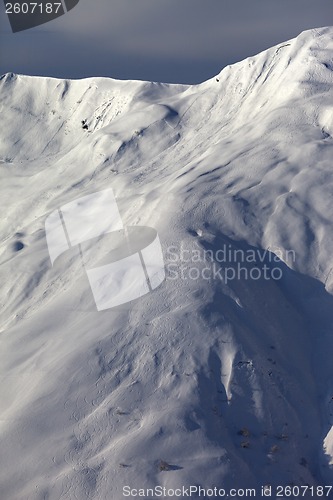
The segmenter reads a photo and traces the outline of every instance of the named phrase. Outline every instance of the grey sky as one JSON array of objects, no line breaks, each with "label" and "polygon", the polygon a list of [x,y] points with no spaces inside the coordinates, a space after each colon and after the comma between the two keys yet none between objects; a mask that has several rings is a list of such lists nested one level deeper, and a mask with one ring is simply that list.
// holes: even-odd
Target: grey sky
[{"label": "grey sky", "polygon": [[240,60],[294,36],[306,29],[333,24],[333,0],[81,0],[75,8],[64,16],[40,27],[18,33],[12,34],[1,1],[0,46],[0,74],[10,71],[20,73],[75,78],[90,76],[110,76],[115,78],[152,80],[168,82],[197,83],[215,75],[226,65]]}]

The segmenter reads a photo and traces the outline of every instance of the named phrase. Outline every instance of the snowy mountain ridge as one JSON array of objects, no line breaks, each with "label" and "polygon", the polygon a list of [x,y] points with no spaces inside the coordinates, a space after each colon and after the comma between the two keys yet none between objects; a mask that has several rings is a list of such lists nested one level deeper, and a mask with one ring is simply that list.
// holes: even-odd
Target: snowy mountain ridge
[{"label": "snowy mountain ridge", "polygon": [[[259,488],[266,484],[324,485],[332,483],[333,439],[333,389],[331,364],[333,312],[333,167],[333,27],[305,31],[298,37],[222,70],[215,78],[194,86],[93,78],[75,81],[7,74],[0,79],[0,110],[2,121],[0,148],[1,201],[2,207],[0,261],[1,277],[1,417],[0,497],[6,499],[90,499],[123,498],[122,486],[142,487],[191,485]],[[45,239],[44,220],[54,210],[78,197],[112,187],[125,225],[152,226],[158,231],[164,252],[167,280],[150,294],[123,307],[98,314],[75,254],[64,256],[52,269]],[[281,270],[282,279],[249,279],[243,274],[227,282],[211,275],[205,280],[201,269],[212,264],[238,270],[234,250],[257,253],[257,263],[241,262],[248,272],[266,263],[270,270],[276,267]],[[215,263],[187,260],[197,248],[215,255]],[[232,250],[225,262],[217,261],[218,251]],[[188,268],[200,269],[200,275],[192,280]],[[161,460],[169,464],[169,470],[161,470]]]}]

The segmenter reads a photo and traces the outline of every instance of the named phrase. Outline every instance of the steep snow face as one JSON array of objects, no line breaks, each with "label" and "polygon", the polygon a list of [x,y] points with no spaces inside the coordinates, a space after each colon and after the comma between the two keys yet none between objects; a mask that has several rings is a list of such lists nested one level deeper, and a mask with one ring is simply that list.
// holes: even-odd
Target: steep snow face
[{"label": "steep snow face", "polygon": [[[1,201],[1,325],[0,347],[1,410],[0,425],[2,438],[0,466],[1,499],[120,499],[124,485],[139,488],[161,485],[170,488],[199,484],[203,487],[258,488],[265,484],[330,485],[333,478],[333,390],[331,361],[333,344],[333,89],[333,27],[303,32],[299,37],[225,69],[217,77],[194,87],[143,82],[125,82],[99,78],[73,82],[5,74],[0,81],[1,137],[0,149]],[[124,226],[154,226],[162,243],[168,278],[154,292],[121,307],[98,313],[75,254],[64,255],[51,267],[44,231],[45,220],[52,211],[79,197],[112,187]],[[264,277],[264,264],[270,277]],[[169,467],[159,465],[162,459]]]}]

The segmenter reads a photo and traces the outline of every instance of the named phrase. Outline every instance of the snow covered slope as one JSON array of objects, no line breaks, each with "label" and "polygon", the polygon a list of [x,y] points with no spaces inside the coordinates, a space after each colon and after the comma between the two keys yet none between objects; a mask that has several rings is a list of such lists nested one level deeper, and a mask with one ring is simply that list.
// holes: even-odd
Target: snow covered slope
[{"label": "snow covered slope", "polygon": [[[6,500],[123,499],[122,487],[189,486],[260,489],[261,485],[331,485],[333,478],[333,295],[333,27],[306,31],[295,39],[222,70],[218,76],[199,85],[189,86],[94,78],[75,82],[5,74],[0,81],[1,140],[0,144],[1,212],[0,274],[1,278],[0,389],[0,498]],[[48,215],[63,204],[106,188],[113,188],[124,225],[155,227],[163,246],[167,278],[153,293],[117,308],[98,313],[75,254],[65,254],[51,267],[43,226]],[[204,274],[203,268],[238,270],[241,263],[243,271],[233,279],[221,280],[219,273]],[[280,279],[262,277],[263,264]],[[256,262],[240,262],[241,255],[256,255]],[[225,260],[218,259],[227,248]]]}]

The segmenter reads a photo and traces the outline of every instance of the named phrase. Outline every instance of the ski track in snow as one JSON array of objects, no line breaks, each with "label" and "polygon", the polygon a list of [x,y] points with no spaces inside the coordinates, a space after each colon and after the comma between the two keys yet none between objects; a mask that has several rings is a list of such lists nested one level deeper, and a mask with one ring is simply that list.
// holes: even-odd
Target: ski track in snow
[{"label": "ski track in snow", "polygon": [[[217,77],[196,86],[174,85],[98,78],[70,81],[6,74],[0,80],[1,139],[0,146],[1,205],[0,378],[1,383],[0,414],[0,498],[6,500],[79,499],[122,499],[122,486],[142,487],[164,485],[173,488],[189,485],[258,488],[265,484],[330,485],[333,479],[333,384],[332,380],[333,316],[333,138],[333,27],[304,32],[298,37],[222,70]],[[274,252],[283,257],[278,265],[284,274],[280,281],[236,279],[226,284],[218,280],[172,280],[167,271],[167,280],[149,295],[115,309],[97,313],[76,252],[61,256],[51,268],[43,225],[50,212],[80,196],[112,187],[125,226],[145,225],[157,228],[167,264],[171,263],[168,246],[216,250],[224,248]],[[170,471],[159,471],[161,459],[170,464]]]}]

